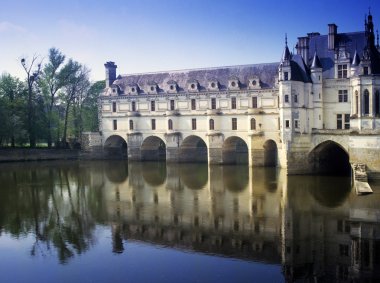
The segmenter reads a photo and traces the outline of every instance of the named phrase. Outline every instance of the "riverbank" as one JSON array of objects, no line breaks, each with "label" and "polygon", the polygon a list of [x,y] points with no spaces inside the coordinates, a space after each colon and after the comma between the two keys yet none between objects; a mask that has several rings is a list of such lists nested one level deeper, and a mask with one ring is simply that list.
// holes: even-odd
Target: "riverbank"
[{"label": "riverbank", "polygon": [[55,160],[89,160],[104,159],[103,151],[95,152],[84,152],[80,150],[74,149],[60,149],[38,148],[0,148],[0,162],[9,162],[32,161]]}]

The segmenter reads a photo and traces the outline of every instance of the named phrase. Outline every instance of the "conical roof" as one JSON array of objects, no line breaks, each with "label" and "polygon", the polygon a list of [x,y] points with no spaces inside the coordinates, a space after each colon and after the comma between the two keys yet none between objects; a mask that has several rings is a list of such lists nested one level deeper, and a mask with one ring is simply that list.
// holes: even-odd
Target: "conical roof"
[{"label": "conical roof", "polygon": [[354,67],[359,66],[360,62],[360,59],[358,54],[356,50],[355,51],[354,56],[352,62],[351,66],[352,65]]},{"label": "conical roof", "polygon": [[316,52],[315,52],[312,60],[311,67],[312,68],[322,68],[322,66],[318,56]]}]

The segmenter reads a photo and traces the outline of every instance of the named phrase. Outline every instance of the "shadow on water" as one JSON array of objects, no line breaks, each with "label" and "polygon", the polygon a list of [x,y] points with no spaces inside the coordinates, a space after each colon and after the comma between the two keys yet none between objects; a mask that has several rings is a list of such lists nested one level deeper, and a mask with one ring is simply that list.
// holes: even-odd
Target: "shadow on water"
[{"label": "shadow on water", "polygon": [[145,163],[141,163],[141,169],[143,178],[146,183],[154,187],[159,186],[165,183],[167,171],[165,162],[143,162]]},{"label": "shadow on water", "polygon": [[288,176],[288,190],[294,192],[292,193],[297,193],[297,190],[304,190],[308,192],[312,197],[316,201],[322,206],[332,208],[337,207],[343,204],[348,198],[350,194],[352,188],[351,181],[351,177],[329,176]]},{"label": "shadow on water", "polygon": [[249,179],[249,167],[245,165],[227,165],[222,167],[223,169],[223,181],[225,186],[227,190],[234,192],[239,192],[245,190],[247,187]]},{"label": "shadow on water", "polygon": [[107,177],[111,182],[115,184],[119,184],[124,182],[127,180],[128,176],[128,164],[126,161],[120,160],[115,160],[111,161],[105,161],[104,164],[104,170]]},{"label": "shadow on water", "polygon": [[182,184],[188,188],[193,190],[197,190],[202,189],[204,188],[208,181],[208,165],[205,163],[189,163],[187,164],[178,164],[179,168],[179,176]]}]

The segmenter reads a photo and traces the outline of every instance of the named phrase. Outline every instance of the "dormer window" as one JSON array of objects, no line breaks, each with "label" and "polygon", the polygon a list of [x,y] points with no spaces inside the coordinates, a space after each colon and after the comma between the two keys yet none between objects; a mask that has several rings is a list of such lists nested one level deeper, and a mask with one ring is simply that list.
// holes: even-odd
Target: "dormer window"
[{"label": "dormer window", "polygon": [[158,88],[157,83],[153,82],[148,82],[147,85],[148,94],[157,94],[157,92]]},{"label": "dormer window", "polygon": [[258,77],[254,76],[250,78],[248,82],[248,87],[251,89],[256,89],[261,88],[260,81],[260,79]]},{"label": "dormer window", "polygon": [[347,78],[347,64],[339,64],[338,67],[338,78]]},{"label": "dormer window", "polygon": [[210,81],[209,79],[208,85],[208,89],[212,91],[215,91],[219,90],[219,84],[217,80],[215,79],[211,79]]},{"label": "dormer window", "polygon": [[363,67],[363,75],[368,75],[369,73],[368,69],[369,71],[369,68],[367,66],[365,67]]},{"label": "dormer window", "polygon": [[233,90],[237,90],[240,89],[240,83],[238,78],[236,77],[231,77],[229,80],[229,89]]},{"label": "dormer window", "polygon": [[128,85],[127,89],[127,93],[130,94],[137,95],[139,90],[139,88],[137,84],[131,84],[129,85]]},{"label": "dormer window", "polygon": [[167,89],[168,93],[177,93],[178,91],[178,87],[177,82],[173,80],[169,80],[167,83],[168,87]]},{"label": "dormer window", "polygon": [[188,83],[188,90],[192,92],[198,92],[199,90],[199,84],[197,80],[191,79],[193,80],[189,80]]}]

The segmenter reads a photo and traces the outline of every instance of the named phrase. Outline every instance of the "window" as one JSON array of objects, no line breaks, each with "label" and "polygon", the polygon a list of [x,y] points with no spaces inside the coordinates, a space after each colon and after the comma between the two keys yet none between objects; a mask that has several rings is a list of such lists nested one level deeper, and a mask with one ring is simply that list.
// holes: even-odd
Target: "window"
[{"label": "window", "polygon": [[337,114],[337,129],[350,129],[350,114]]},{"label": "window", "polygon": [[211,98],[211,109],[216,109],[216,99],[215,98]]},{"label": "window", "polygon": [[155,130],[156,128],[156,120],[155,119],[151,119],[151,126],[152,130]]},{"label": "window", "polygon": [[129,120],[129,129],[131,130],[135,129],[134,128],[133,120]]},{"label": "window", "polygon": [[348,256],[349,254],[349,249],[348,245],[340,244],[339,245],[339,252],[340,256]]},{"label": "window", "polygon": [[378,90],[377,90],[375,94],[375,114],[378,118],[380,115],[380,94]]},{"label": "window", "polygon": [[294,103],[298,103],[298,95],[294,95]]},{"label": "window", "polygon": [[194,117],[192,120],[192,130],[196,130],[197,126],[196,124],[196,120]]},{"label": "window", "polygon": [[232,118],[232,130],[237,130],[237,118]]},{"label": "window", "polygon": [[134,101],[132,101],[131,106],[131,111],[136,111],[136,102]]},{"label": "window", "polygon": [[236,109],[236,97],[232,97],[231,100],[231,107],[232,109]]},{"label": "window", "polygon": [[341,102],[347,102],[348,100],[348,91],[346,90],[339,90],[338,93],[338,101]]},{"label": "window", "polygon": [[369,91],[366,89],[364,92],[363,101],[364,99],[363,103],[364,101],[364,113],[362,114],[367,115],[369,115]]},{"label": "window", "polygon": [[285,103],[288,103],[289,101],[289,95],[285,95]]},{"label": "window", "polygon": [[151,101],[151,111],[155,111],[155,101]]},{"label": "window", "polygon": [[116,102],[112,102],[112,112],[116,112],[117,111]]},{"label": "window", "polygon": [[117,120],[113,120],[113,130],[117,130]]},{"label": "window", "polygon": [[367,67],[363,67],[363,73],[364,75],[368,75],[369,74],[368,70],[370,69]]},{"label": "window", "polygon": [[209,121],[209,130],[214,130],[214,121],[215,120],[211,119]]},{"label": "window", "polygon": [[175,110],[175,101],[174,100],[170,100],[170,110]]},{"label": "window", "polygon": [[196,110],[196,100],[195,99],[191,99],[191,110]]},{"label": "window", "polygon": [[257,108],[257,97],[252,97],[252,108]]},{"label": "window", "polygon": [[358,91],[355,91],[355,114],[358,114],[359,110],[358,112],[359,108],[359,104],[358,106],[359,100]]},{"label": "window", "polygon": [[347,78],[347,64],[341,64],[343,65],[338,65],[338,78]]},{"label": "window", "polygon": [[290,126],[290,124],[289,120],[285,120],[285,128],[289,128]]},{"label": "window", "polygon": [[295,129],[299,129],[299,121],[300,120],[296,119],[294,121],[294,127]]},{"label": "window", "polygon": [[284,72],[284,79],[285,81],[289,80],[289,76],[288,72]]},{"label": "window", "polygon": [[168,122],[168,128],[169,130],[173,130],[173,123],[171,119],[169,119]]},{"label": "window", "polygon": [[253,118],[251,118],[250,122],[250,126],[251,130],[256,130],[256,120]]}]

